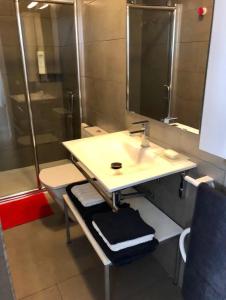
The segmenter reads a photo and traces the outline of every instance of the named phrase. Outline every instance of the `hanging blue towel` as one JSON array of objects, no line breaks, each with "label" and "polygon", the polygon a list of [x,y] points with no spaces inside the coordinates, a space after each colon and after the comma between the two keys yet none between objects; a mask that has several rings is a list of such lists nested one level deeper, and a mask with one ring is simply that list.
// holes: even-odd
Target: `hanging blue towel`
[{"label": "hanging blue towel", "polygon": [[226,196],[210,187],[206,184],[201,184],[198,190],[195,210],[191,230],[190,241],[186,264],[185,268],[182,292],[185,300],[226,300]]}]

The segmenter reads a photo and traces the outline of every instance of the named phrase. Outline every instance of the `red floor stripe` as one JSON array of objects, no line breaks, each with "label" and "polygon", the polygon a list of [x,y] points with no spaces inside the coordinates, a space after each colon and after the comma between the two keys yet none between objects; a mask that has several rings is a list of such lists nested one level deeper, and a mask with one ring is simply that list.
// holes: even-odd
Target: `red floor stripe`
[{"label": "red floor stripe", "polygon": [[45,217],[50,216],[53,212],[50,206],[44,193],[40,193],[29,196],[23,197],[13,201],[0,204],[0,217],[2,225],[3,230],[4,230],[20,225]]}]

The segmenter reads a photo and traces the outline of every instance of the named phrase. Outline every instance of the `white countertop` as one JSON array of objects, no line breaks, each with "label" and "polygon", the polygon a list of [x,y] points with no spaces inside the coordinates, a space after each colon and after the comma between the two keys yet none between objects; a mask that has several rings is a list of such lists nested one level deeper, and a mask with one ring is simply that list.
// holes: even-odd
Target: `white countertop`
[{"label": "white countertop", "polygon": [[[150,148],[141,148],[140,143],[141,145],[140,137],[131,137],[127,131],[122,131],[109,134],[81,139],[64,142],[63,144],[70,152],[76,158],[93,174],[108,192],[112,192],[137,185],[146,182],[173,174],[185,171],[196,167],[195,163],[189,160],[189,158],[181,154],[180,153],[176,159],[170,159],[164,156],[164,148],[150,142]],[[111,169],[111,162],[122,162],[122,168],[118,172]]]}]

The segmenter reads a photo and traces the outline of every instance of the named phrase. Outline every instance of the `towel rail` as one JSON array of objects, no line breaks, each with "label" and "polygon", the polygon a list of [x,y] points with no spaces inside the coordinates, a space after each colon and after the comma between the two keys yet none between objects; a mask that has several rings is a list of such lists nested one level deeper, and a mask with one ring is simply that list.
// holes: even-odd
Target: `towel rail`
[{"label": "towel rail", "polygon": [[196,187],[197,187],[202,183],[206,183],[213,187],[214,189],[215,187],[214,180],[213,178],[209,176],[205,176],[195,179],[189,176],[185,176],[184,179],[187,182]]}]

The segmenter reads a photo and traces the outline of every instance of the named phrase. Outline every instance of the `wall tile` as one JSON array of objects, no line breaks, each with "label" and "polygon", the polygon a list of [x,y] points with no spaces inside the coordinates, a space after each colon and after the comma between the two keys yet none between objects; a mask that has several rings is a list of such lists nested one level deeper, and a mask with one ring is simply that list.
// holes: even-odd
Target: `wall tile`
[{"label": "wall tile", "polygon": [[202,103],[198,97],[194,98],[190,98],[189,100],[184,100],[184,98],[180,97],[178,97],[178,103],[175,111],[174,116],[178,116],[178,122],[198,129],[200,128],[202,111]]},{"label": "wall tile", "polygon": [[[63,6],[65,5],[61,5],[60,10],[58,14],[57,24],[57,28],[59,33],[59,38],[58,42],[56,37],[55,39],[54,42],[54,45],[65,46],[70,46],[74,47],[75,42],[74,38],[75,34],[74,25],[74,21],[73,10],[66,9],[68,10],[63,9]],[[53,18],[52,20],[53,24],[56,24],[56,21],[55,23]]]},{"label": "wall tile", "polygon": [[4,62],[7,74],[8,73],[21,73],[22,75],[22,64],[21,60],[20,49],[19,47],[11,46],[5,46],[1,49],[3,50],[3,55],[2,59]]},{"label": "wall tile", "polygon": [[121,38],[125,38],[126,26],[126,18],[125,11],[126,1],[118,0],[110,1],[100,0],[96,0],[88,3],[83,3],[84,7],[83,14],[84,42],[96,41],[101,40],[108,40]]},{"label": "wall tile", "polygon": [[209,154],[206,152],[200,150],[199,147],[199,135],[195,135],[190,133],[184,132],[183,132],[180,137],[180,149],[184,152],[202,160],[202,161],[206,161],[212,165],[220,169],[225,170],[226,170],[226,160],[223,159],[213,155]]},{"label": "wall tile", "polygon": [[[197,100],[198,102],[202,101],[203,97],[204,84],[205,76],[203,73],[189,72],[180,71],[179,73],[178,71],[178,78],[176,94],[178,98],[181,98],[182,98],[187,101],[193,102]],[[181,100],[180,99],[177,101],[179,102]]]},{"label": "wall tile", "polygon": [[212,17],[212,7],[209,7],[208,13],[205,17],[201,18],[199,18],[197,14],[196,9],[193,9],[185,11],[184,12],[182,16],[181,33],[181,42],[203,41],[208,41],[209,39],[210,33],[210,29]]},{"label": "wall tile", "polygon": [[[76,63],[76,52],[74,47],[69,46],[59,47],[61,62],[62,73],[65,75],[66,74],[73,74],[77,73]],[[56,46],[55,49],[56,51]],[[60,70],[60,65],[59,68]]]},{"label": "wall tile", "polygon": [[[204,86],[208,52],[212,18],[212,13],[213,1],[197,0],[199,1],[189,0],[182,0],[178,3],[182,4],[182,11],[180,37],[179,43],[177,45],[177,49],[176,74],[174,84],[173,103],[172,113],[177,116],[179,122],[195,128],[200,128],[200,124],[202,108]],[[197,13],[197,8],[200,6],[208,6],[208,11],[207,15],[203,17],[199,17]]]},{"label": "wall tile", "polygon": [[[85,79],[86,89],[87,118],[86,121],[104,128],[109,131],[121,130],[125,128],[124,119],[125,105],[122,101],[122,99],[125,99],[125,93],[124,84],[118,83],[113,81],[109,81],[96,79],[87,78]],[[95,112],[95,116],[92,116],[92,112]],[[92,123],[95,121],[97,123]]]},{"label": "wall tile", "polygon": [[3,46],[14,46],[18,47],[19,46],[18,35],[17,25],[16,18],[15,16],[0,16],[0,34],[1,42]]},{"label": "wall tile", "polygon": [[0,8],[1,6],[0,16],[10,16],[15,15],[15,8],[14,1],[12,0],[0,0]]},{"label": "wall tile", "polygon": [[192,72],[205,72],[207,63],[207,59],[209,43],[207,42],[192,42],[187,43],[181,43],[179,47],[179,54],[178,69],[179,71]]},{"label": "wall tile", "polygon": [[188,0],[190,1],[186,0],[179,0],[178,3],[183,4],[183,9],[186,10],[195,10],[199,7],[201,6],[201,7],[205,6],[203,7],[212,7],[214,2],[214,0]]},{"label": "wall tile", "polygon": [[93,43],[85,44],[84,47],[85,64],[84,68],[84,72],[83,76],[100,79],[107,80],[111,80],[119,82],[125,82],[126,78],[125,74],[126,72],[125,67],[126,69],[126,48],[125,50],[126,44],[125,39],[116,39],[118,40],[105,41],[101,41]]}]

